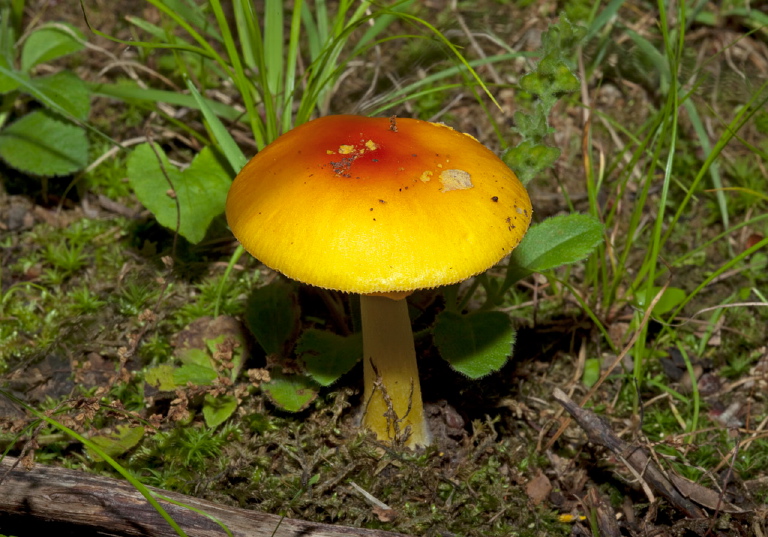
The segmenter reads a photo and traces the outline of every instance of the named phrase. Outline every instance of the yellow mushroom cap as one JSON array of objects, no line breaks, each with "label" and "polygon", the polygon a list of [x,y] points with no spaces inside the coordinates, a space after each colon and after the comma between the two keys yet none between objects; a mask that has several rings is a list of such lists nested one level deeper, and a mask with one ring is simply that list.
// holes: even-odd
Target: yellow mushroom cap
[{"label": "yellow mushroom cap", "polygon": [[528,193],[515,175],[495,154],[471,137],[440,124],[411,119],[371,118],[339,114],[316,119],[285,133],[257,154],[234,179],[226,204],[226,217],[233,232],[246,250],[266,265],[298,281],[325,288],[364,294],[413,291],[459,282],[492,266],[518,245],[529,225],[532,211]]}]

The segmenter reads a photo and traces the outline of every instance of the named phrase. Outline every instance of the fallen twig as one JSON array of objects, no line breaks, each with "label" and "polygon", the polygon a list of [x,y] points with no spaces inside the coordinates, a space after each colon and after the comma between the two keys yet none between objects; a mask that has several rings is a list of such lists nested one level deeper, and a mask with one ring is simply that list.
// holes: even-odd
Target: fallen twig
[{"label": "fallen twig", "polygon": [[632,445],[616,436],[607,425],[595,414],[578,406],[560,389],[556,388],[553,393],[554,398],[560,403],[586,433],[589,440],[594,443],[604,446],[612,452],[630,468],[632,473],[640,477],[648,487],[667,499],[671,504],[691,518],[704,518],[707,514],[687,497],[683,495],[664,473],[648,455],[642,447]]},{"label": "fallen twig", "polygon": [[[6,534],[74,536],[82,537],[92,535],[124,537],[146,536],[159,537],[179,537],[168,524],[129,483],[115,479],[62,468],[35,465],[29,470],[20,465],[9,471],[17,462],[13,457],[4,457],[0,462],[0,475],[7,473],[0,488],[0,530]],[[401,534],[384,531],[337,526],[291,519],[265,513],[220,505],[209,501],[149,487],[166,510],[189,537],[227,537],[226,527],[233,537],[406,537]]]}]

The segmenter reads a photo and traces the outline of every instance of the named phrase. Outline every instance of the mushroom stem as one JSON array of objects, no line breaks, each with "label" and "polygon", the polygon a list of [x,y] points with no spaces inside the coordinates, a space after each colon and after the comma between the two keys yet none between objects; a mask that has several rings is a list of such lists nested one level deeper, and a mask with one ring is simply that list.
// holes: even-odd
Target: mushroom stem
[{"label": "mushroom stem", "polygon": [[373,431],[380,440],[391,442],[401,440],[408,426],[410,433],[404,444],[409,447],[430,445],[431,437],[424,414],[413,336],[406,299],[395,300],[382,296],[361,295],[361,311],[364,353],[364,400],[366,405],[363,425]]}]

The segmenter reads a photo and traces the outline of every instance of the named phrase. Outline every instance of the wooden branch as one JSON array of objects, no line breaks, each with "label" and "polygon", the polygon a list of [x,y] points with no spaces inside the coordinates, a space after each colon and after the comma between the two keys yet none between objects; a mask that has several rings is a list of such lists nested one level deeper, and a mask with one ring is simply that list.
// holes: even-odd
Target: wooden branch
[{"label": "wooden branch", "polygon": [[[0,534],[75,536],[104,535],[118,537],[178,537],[176,533],[139,492],[127,482],[66,469],[36,465],[30,470],[22,468],[13,457],[5,457],[0,462]],[[336,526],[285,518],[260,512],[225,506],[181,494],[164,491],[150,487],[163,507],[189,537],[226,537],[226,531],[209,516],[213,517],[225,525],[235,537],[406,537],[392,532]],[[161,499],[161,496],[194,508],[196,512]]]},{"label": "wooden branch", "polygon": [[552,395],[571,415],[586,433],[589,440],[594,443],[604,446],[616,455],[653,490],[662,495],[674,506],[690,518],[703,518],[707,515],[694,503],[679,491],[643,449],[639,446],[632,445],[616,436],[611,430],[609,426],[595,414],[578,406],[559,388],[555,388]]}]

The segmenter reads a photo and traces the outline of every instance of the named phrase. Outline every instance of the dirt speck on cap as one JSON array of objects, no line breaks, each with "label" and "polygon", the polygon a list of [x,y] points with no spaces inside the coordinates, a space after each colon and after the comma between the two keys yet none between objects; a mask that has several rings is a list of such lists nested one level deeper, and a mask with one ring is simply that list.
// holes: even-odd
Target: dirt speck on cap
[{"label": "dirt speck on cap", "polygon": [[460,190],[472,188],[471,175],[467,172],[463,170],[453,169],[445,170],[440,173],[440,180],[443,186],[443,192],[446,192],[454,190]]}]

